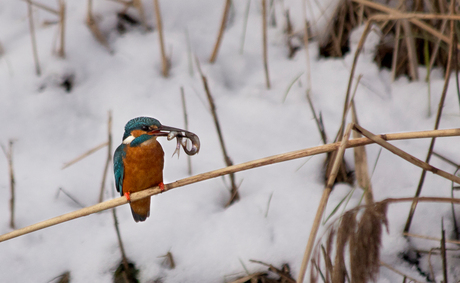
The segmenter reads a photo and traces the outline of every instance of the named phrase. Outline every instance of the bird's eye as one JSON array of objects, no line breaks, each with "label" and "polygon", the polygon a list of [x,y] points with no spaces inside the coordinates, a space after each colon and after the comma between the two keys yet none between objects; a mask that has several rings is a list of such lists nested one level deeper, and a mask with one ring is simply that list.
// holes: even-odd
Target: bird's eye
[{"label": "bird's eye", "polygon": [[142,129],[144,131],[149,131],[149,126],[142,126],[141,130]]}]

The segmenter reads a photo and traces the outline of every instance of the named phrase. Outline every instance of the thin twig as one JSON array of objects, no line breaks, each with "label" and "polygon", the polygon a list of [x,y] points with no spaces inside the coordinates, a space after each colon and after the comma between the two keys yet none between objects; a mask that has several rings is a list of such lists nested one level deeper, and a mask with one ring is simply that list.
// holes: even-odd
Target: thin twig
[{"label": "thin twig", "polygon": [[[448,56],[446,70],[445,79],[442,93],[439,104],[434,128],[435,130],[439,128],[439,126],[446,96],[451,75],[452,63],[452,55],[454,51],[458,52],[455,47],[453,39],[454,39],[455,28],[454,27],[454,21],[452,20],[450,24],[450,30],[451,28],[450,37],[450,43]],[[413,202],[411,206],[409,214],[405,225],[404,232],[409,232],[411,224],[415,211],[417,204],[416,202]],[[423,170],[415,193],[415,197],[418,197],[420,194],[422,189],[426,174],[426,170]],[[435,141],[435,137],[431,139],[431,140],[427,155],[425,161],[427,163],[429,162],[434,148]],[[455,12],[454,11],[454,2],[452,2],[451,7],[451,13]],[[459,64],[456,61],[455,64]]]},{"label": "thin twig", "polygon": [[444,280],[443,283],[448,283],[447,268],[446,249],[445,243],[446,243],[445,237],[445,233],[443,221],[442,219],[441,226],[442,226],[441,229],[442,237],[440,242],[441,248],[442,265],[443,269],[443,276]]},{"label": "thin twig", "polygon": [[217,57],[218,52],[223,36],[223,35],[226,25],[230,9],[231,4],[231,0],[224,0],[226,1],[220,27],[214,48],[212,52],[211,56],[209,60],[210,63],[214,63]]},{"label": "thin twig", "polygon": [[[429,240],[437,241],[441,241],[441,238],[439,238],[428,236],[421,235],[410,233],[403,233],[402,235],[404,236],[418,238]],[[460,241],[454,240],[445,240],[445,242],[449,243],[458,244],[456,245],[460,244]]]},{"label": "thin twig", "polygon": [[64,190],[65,189],[59,188],[57,194],[56,193],[56,198],[58,198],[61,191],[64,195],[65,195],[80,207],[82,208],[86,207],[82,204],[75,198],[69,193]]},{"label": "thin twig", "polygon": [[101,185],[99,198],[99,202],[103,202],[103,195],[105,187],[109,165],[111,160],[112,160],[112,113],[110,110],[108,113],[108,138],[107,145],[108,143],[107,150],[107,157],[104,169],[103,174]]},{"label": "thin twig", "polygon": [[327,137],[323,122],[322,121],[321,117],[321,113],[320,111],[319,118],[316,114],[316,113],[310,94],[307,89],[307,91],[306,96],[316,124],[322,140],[323,142],[323,144],[327,144]]},{"label": "thin twig", "polygon": [[267,17],[266,0],[261,0],[262,2],[262,28],[263,48],[263,60],[266,83],[267,90],[268,88],[269,90],[271,86],[270,82],[268,66],[268,60],[267,39]]},{"label": "thin twig", "polygon": [[251,0],[247,0],[247,4],[244,15],[243,29],[241,37],[241,41],[240,54],[243,54],[244,50],[244,46],[246,34],[248,19],[249,15],[250,7]]},{"label": "thin twig", "polygon": [[[188,118],[186,104],[184,90],[184,89],[181,85],[180,91],[181,89],[181,98],[183,111],[184,117],[184,124],[185,130],[189,131],[188,130]],[[191,156],[187,155],[187,161],[188,175],[192,176],[192,171]]]},{"label": "thin twig", "polygon": [[33,54],[35,65],[36,72],[37,76],[41,76],[41,70],[39,61],[38,56],[37,46],[36,43],[35,30],[34,26],[33,15],[32,4],[30,0],[27,0],[28,14],[29,22],[29,26],[32,44]]},{"label": "thin twig", "polygon": [[322,217],[330,194],[341,164],[343,159],[343,155],[347,146],[350,134],[353,125],[351,122],[347,127],[347,128],[341,142],[336,155],[327,183],[322,195],[312,227],[310,231],[309,237],[302,262],[299,274],[297,279],[297,283],[302,283],[304,279],[306,270],[310,259],[311,254]]},{"label": "thin twig", "polygon": [[64,164],[62,168],[60,169],[64,169],[72,165],[88,156],[102,148],[110,144],[108,143],[110,142],[104,142],[99,145],[89,150],[78,157]]},{"label": "thin twig", "polygon": [[[203,75],[198,59],[197,61],[197,67],[202,79],[206,95],[208,99],[215,126],[217,131],[220,143],[225,162],[227,166],[232,166],[233,162],[230,158],[227,152],[219,122],[213,98],[210,92],[206,77]],[[239,200],[238,187],[236,186],[235,177],[233,173],[229,175],[231,183],[231,196],[226,206],[230,205],[235,201]]]},{"label": "thin twig", "polygon": [[169,62],[165,52],[164,44],[163,31],[161,13],[159,4],[159,0],[154,0],[154,7],[157,24],[157,27],[159,35],[159,39],[161,55],[162,63],[162,73],[163,77],[168,77],[169,73]]},{"label": "thin twig", "polygon": [[2,149],[7,159],[9,171],[10,187],[10,203],[9,201],[10,209],[10,228],[15,229],[15,179],[13,165],[13,140],[10,140],[8,146],[8,151],[2,144]]},{"label": "thin twig", "polygon": [[[339,148],[340,143],[335,143],[309,148],[280,154],[250,161],[243,163],[211,171],[185,178],[165,185],[164,191],[165,191],[210,179],[220,177],[229,174],[278,163],[305,157],[334,151]],[[125,197],[119,197],[101,203],[46,220],[23,228],[18,229],[0,236],[0,242],[4,241],[26,234],[48,227],[115,207],[128,203]],[[460,136],[460,129],[449,129],[445,130],[427,131],[378,135],[378,137],[387,140],[396,140],[426,138],[435,136],[439,137]],[[153,187],[142,191],[130,194],[131,202],[154,195],[162,193],[159,187]],[[366,145],[374,142],[367,138],[360,138],[347,141],[347,148]],[[448,202],[460,203],[460,199],[424,197],[418,197],[417,201],[425,201]],[[388,202],[402,202],[413,201],[415,198],[404,198],[400,199],[387,199]]]}]

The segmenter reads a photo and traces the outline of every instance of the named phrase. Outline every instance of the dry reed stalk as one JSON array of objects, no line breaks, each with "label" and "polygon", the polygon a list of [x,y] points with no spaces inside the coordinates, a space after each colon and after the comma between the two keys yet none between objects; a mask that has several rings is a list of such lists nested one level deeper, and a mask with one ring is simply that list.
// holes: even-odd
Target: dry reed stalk
[{"label": "dry reed stalk", "polygon": [[88,4],[87,13],[86,23],[93,35],[99,43],[103,46],[111,53],[113,52],[109,45],[107,40],[100,30],[94,18],[92,11],[92,0],[88,0]]},{"label": "dry reed stalk", "polygon": [[[260,277],[268,275],[264,272],[257,272],[243,277],[229,283],[245,283],[249,281],[252,282],[259,282],[256,280]],[[253,281],[254,280],[256,281]]]},{"label": "dry reed stalk", "polygon": [[337,152],[327,183],[322,195],[317,211],[310,233],[299,273],[297,280],[297,283],[302,283],[304,279],[306,270],[308,265],[313,247],[322,217],[324,213],[325,208],[334,183],[336,178],[343,159],[343,155],[347,146],[348,141],[353,124],[351,122],[347,127]]},{"label": "dry reed stalk", "polygon": [[[441,40],[440,38],[436,38],[436,42],[432,52],[432,55],[430,61],[428,70],[432,70],[433,66],[439,50]],[[445,33],[445,30],[447,26],[448,21],[445,19],[443,19],[441,26],[440,32],[443,34]],[[443,15],[446,13],[445,10],[442,0],[439,0],[440,13]]]},{"label": "dry reed stalk", "polygon": [[393,153],[415,165],[421,168],[425,171],[429,171],[433,173],[460,184],[460,177],[451,174],[447,172],[437,168],[405,152],[370,132],[358,125],[354,125],[355,129],[365,136]]},{"label": "dry reed stalk", "polygon": [[43,4],[29,0],[23,0],[30,3],[31,5],[48,12],[53,14],[59,17],[59,24],[60,42],[60,46],[58,50],[58,56],[62,58],[66,57],[65,56],[65,3],[63,0],[59,0],[58,5],[59,3],[59,10],[54,9]]},{"label": "dry reed stalk", "polygon": [[394,82],[396,78],[397,70],[397,63],[398,59],[399,49],[400,43],[399,45],[400,39],[401,25],[400,21],[397,21],[396,24],[395,38],[395,42],[393,52],[392,61],[391,78],[392,82]]},{"label": "dry reed stalk", "polygon": [[[452,67],[452,60],[454,49],[456,53],[458,52],[454,45],[456,43],[453,41],[455,32],[453,19],[450,24],[450,43],[448,56],[446,70],[444,85],[437,112],[435,124],[434,128],[435,130],[439,128],[440,121],[445,100],[447,93],[448,85],[450,80]],[[409,232],[411,224],[415,211],[417,204],[416,202],[413,202],[411,206],[404,230],[403,232]],[[423,170],[415,193],[415,197],[418,197],[420,194],[422,189],[426,174],[426,170]],[[435,142],[435,138],[432,138],[425,161],[427,163],[429,162],[433,151]],[[454,13],[454,3],[452,0],[451,9],[451,13]],[[458,62],[455,62],[456,65]]]},{"label": "dry reed stalk", "polygon": [[[165,191],[210,179],[220,177],[229,174],[278,163],[305,157],[335,151],[340,147],[341,143],[337,142],[335,143],[294,151],[254,160],[188,177],[165,185],[164,191]],[[95,213],[122,205],[128,203],[125,197],[119,197],[104,202],[59,216],[1,235],[0,236],[0,242],[68,221]],[[435,136],[439,137],[460,136],[460,129],[441,130],[401,133],[387,134],[376,136],[386,140],[397,140],[408,139],[427,138]],[[157,187],[153,187],[142,191],[131,194],[131,201],[134,201],[155,195],[163,192]],[[347,141],[347,148],[366,145],[374,142],[367,138],[360,138]],[[430,201],[456,203],[460,203],[460,199],[446,198],[418,197],[416,201]],[[413,201],[415,198],[403,198],[399,199],[387,199],[386,202],[402,202]]]},{"label": "dry reed stalk", "polygon": [[229,13],[231,4],[231,0],[224,0],[226,1],[220,27],[216,41],[211,56],[209,60],[210,63],[214,63],[217,57],[217,56],[221,43],[228,18]]},{"label": "dry reed stalk", "polygon": [[27,0],[28,15],[29,21],[29,26],[32,44],[34,62],[35,64],[35,68],[37,76],[41,76],[41,70],[39,61],[38,56],[38,54],[36,42],[35,31],[33,19],[33,15],[32,4],[30,0]]},{"label": "dry reed stalk", "polygon": [[[419,238],[428,240],[439,241],[439,243],[442,239],[434,237],[421,235],[409,233],[404,233],[402,234],[403,236]],[[456,240],[445,240],[445,242],[450,243],[456,244],[459,245],[460,243],[460,241]]]},{"label": "dry reed stalk", "polygon": [[112,159],[112,113],[110,110],[108,113],[108,131],[107,152],[107,157],[104,169],[103,174],[101,185],[99,198],[99,202],[103,202],[103,195],[105,187],[106,180],[107,178],[108,168],[110,163]]},{"label": "dry reed stalk", "polygon": [[[309,96],[311,91],[312,86],[311,79],[311,68],[309,52],[309,29],[308,22],[306,14],[307,9],[306,8],[306,4],[307,0],[302,0],[303,17],[304,25],[304,40],[303,38],[305,48],[306,62],[306,67],[307,87],[307,98],[310,100]],[[309,106],[312,106],[311,102]]]},{"label": "dry reed stalk", "polygon": [[9,171],[10,187],[10,199],[9,203],[10,209],[10,222],[9,224],[10,228],[15,229],[15,178],[13,164],[13,140],[10,140],[8,146],[8,150],[2,145],[2,149],[7,159]]},{"label": "dry reed stalk", "polygon": [[417,280],[405,274],[394,268],[388,264],[384,263],[385,262],[380,261],[380,265],[385,267],[398,274],[410,280],[410,282],[419,283],[424,283],[422,282]]},{"label": "dry reed stalk", "polygon": [[410,78],[414,81],[417,81],[419,77],[418,72],[418,61],[416,47],[415,39],[412,33],[411,28],[407,19],[402,19],[401,22],[401,26],[404,31],[407,51],[408,51],[408,66]]},{"label": "dry reed stalk", "polygon": [[164,78],[168,77],[169,73],[169,61],[166,55],[164,44],[163,30],[161,14],[159,3],[159,0],[153,0],[154,2],[154,7],[156,19],[159,38],[160,47],[162,63],[162,74]]},{"label": "dry reed stalk", "polygon": [[112,208],[112,213],[114,224],[115,229],[119,246],[122,258],[122,263],[126,271],[130,270],[129,266],[129,262],[126,256],[126,255],[123,243],[120,232],[117,215],[116,214],[116,208]]},{"label": "dry reed stalk", "polygon": [[89,150],[78,157],[64,164],[62,168],[60,169],[64,169],[72,165],[88,156],[102,148],[109,145],[109,142],[104,142],[99,145]]},{"label": "dry reed stalk", "polygon": [[272,88],[271,87],[269,75],[268,64],[268,60],[267,39],[267,15],[266,0],[261,0],[262,2],[262,37],[263,41],[262,45],[263,49],[263,60],[265,76],[267,90],[268,89]]},{"label": "dry reed stalk", "polygon": [[[365,201],[366,199],[366,204],[370,205],[374,202],[373,198],[372,185],[370,178],[368,169],[367,156],[366,150],[364,146],[360,147],[355,147],[354,149],[355,169],[355,173],[358,184],[364,191]],[[354,100],[352,100],[352,106],[351,104],[352,114],[352,122],[355,124],[359,124],[358,121],[355,106]],[[353,138],[358,138],[362,137],[357,131],[353,131]]]},{"label": "dry reed stalk", "polygon": [[[197,61],[197,67],[201,77],[207,98],[209,102],[210,109],[213,117],[214,122],[218,135],[223,155],[225,164],[228,166],[232,166],[233,162],[229,156],[227,152],[220,125],[216,111],[214,100],[212,96],[207,82],[207,78],[203,75],[198,59]],[[226,207],[230,205],[235,201],[239,200],[238,186],[236,185],[235,178],[235,173],[230,173],[229,176],[231,183],[231,196],[229,200],[226,205]]]},{"label": "dry reed stalk", "polygon": [[34,6],[43,10],[47,11],[51,13],[59,16],[59,11],[52,8],[46,5],[36,2],[29,0],[24,0],[22,1],[28,2],[33,6]]},{"label": "dry reed stalk", "polygon": [[60,39],[60,46],[58,50],[58,56],[62,58],[65,58],[65,16],[66,18],[65,9],[65,3],[63,0],[59,0],[59,19]]},{"label": "dry reed stalk", "polygon": [[[434,37],[442,39],[445,43],[450,44],[451,40],[446,36],[432,27],[425,23],[419,19],[429,18],[434,19],[434,18],[441,19],[446,19],[446,16],[434,15],[429,17],[425,14],[419,15],[415,13],[405,14],[399,11],[378,3],[365,0],[352,0],[353,2],[358,3],[379,11],[389,14],[384,16],[380,15],[371,16],[376,20],[380,20],[385,17],[385,19],[391,19],[391,17],[398,18],[406,18],[413,24],[433,35]],[[459,20],[460,18],[455,17],[455,18],[451,17],[450,19],[455,20],[453,19]],[[460,45],[456,46],[460,47]]]},{"label": "dry reed stalk", "polygon": [[316,124],[322,140],[323,142],[323,144],[327,144],[327,137],[322,119],[321,113],[320,111],[319,118],[316,114],[316,112],[313,103],[311,99],[310,94],[307,89],[307,93],[306,96]]},{"label": "dry reed stalk", "polygon": [[[188,130],[188,118],[186,104],[184,90],[185,89],[181,86],[180,90],[181,92],[181,98],[183,111],[184,117],[184,122],[185,130],[189,131]],[[192,176],[192,169],[191,158],[188,154],[187,157],[187,161],[188,175]]]}]

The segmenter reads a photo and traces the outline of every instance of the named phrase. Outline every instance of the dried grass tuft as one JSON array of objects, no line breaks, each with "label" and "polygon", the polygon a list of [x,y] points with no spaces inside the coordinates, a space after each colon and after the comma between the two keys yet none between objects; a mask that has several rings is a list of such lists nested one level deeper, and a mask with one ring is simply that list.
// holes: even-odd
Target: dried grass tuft
[{"label": "dried grass tuft", "polygon": [[354,233],[357,225],[356,218],[356,211],[352,210],[345,213],[342,217],[340,225],[337,232],[336,247],[336,254],[333,273],[332,282],[345,282],[346,271],[345,260],[344,254],[346,245],[350,238]]},{"label": "dried grass tuft", "polygon": [[[322,272],[318,266],[321,266],[319,257],[320,251],[318,243],[312,261],[310,277],[310,282],[317,282],[319,273],[324,282],[340,283],[347,282],[366,282],[375,281],[380,265],[380,251],[382,235],[382,227],[386,225],[388,233],[387,208],[388,202],[384,201],[374,204],[355,208],[348,211],[343,214],[338,225],[335,223],[331,224],[326,241],[326,249],[321,245],[321,249],[324,259],[325,272]],[[332,253],[332,248],[335,248],[335,255],[333,267],[330,261],[329,257]],[[349,263],[347,268],[345,253],[347,246],[349,250]],[[335,238],[335,247],[332,246]]]},{"label": "dried grass tuft", "polygon": [[351,234],[349,243],[350,257],[351,281],[354,282],[362,282],[375,281],[377,275],[379,271],[381,238],[382,234],[382,225],[386,226],[388,232],[388,221],[386,216],[387,208],[387,202],[381,202],[366,207],[358,224],[356,232]]}]

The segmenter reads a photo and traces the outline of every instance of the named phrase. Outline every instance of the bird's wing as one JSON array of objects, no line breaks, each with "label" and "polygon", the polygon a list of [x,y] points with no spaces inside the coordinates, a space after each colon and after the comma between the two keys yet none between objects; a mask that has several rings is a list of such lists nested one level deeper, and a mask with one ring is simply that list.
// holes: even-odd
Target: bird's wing
[{"label": "bird's wing", "polygon": [[124,149],[126,145],[125,144],[121,144],[116,150],[114,154],[114,171],[116,188],[118,192],[120,192],[121,196],[123,196],[123,190],[122,190],[124,174],[124,166],[123,159],[126,154],[125,150]]}]

